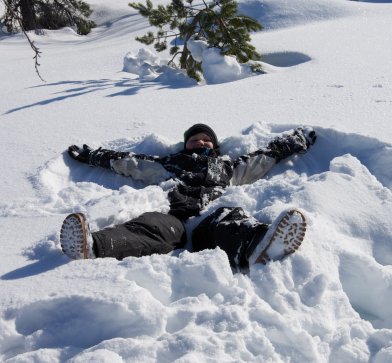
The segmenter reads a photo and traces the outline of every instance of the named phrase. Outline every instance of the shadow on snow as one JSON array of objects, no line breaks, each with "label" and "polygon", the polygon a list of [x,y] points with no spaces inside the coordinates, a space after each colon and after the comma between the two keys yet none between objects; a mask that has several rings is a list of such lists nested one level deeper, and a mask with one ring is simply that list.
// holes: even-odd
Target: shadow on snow
[{"label": "shadow on snow", "polygon": [[95,80],[73,81],[63,81],[32,87],[34,88],[60,86],[63,85],[71,86],[71,88],[54,93],[55,96],[51,98],[11,109],[5,112],[4,114],[8,114],[38,106],[43,106],[68,99],[82,96],[89,93],[111,89],[119,90],[105,96],[107,97],[128,96],[136,94],[142,89],[152,87],[157,87],[161,89],[168,88],[173,89],[191,87],[192,85],[179,81],[165,82],[163,79],[161,82],[157,81],[145,82],[135,79],[124,78],[120,80],[103,79]]},{"label": "shadow on snow", "polygon": [[14,280],[41,274],[42,273],[52,270],[69,262],[68,258],[64,256],[54,241],[58,238],[53,234],[45,238],[21,253],[30,261],[34,260],[35,262],[9,272],[0,277],[3,280]]}]

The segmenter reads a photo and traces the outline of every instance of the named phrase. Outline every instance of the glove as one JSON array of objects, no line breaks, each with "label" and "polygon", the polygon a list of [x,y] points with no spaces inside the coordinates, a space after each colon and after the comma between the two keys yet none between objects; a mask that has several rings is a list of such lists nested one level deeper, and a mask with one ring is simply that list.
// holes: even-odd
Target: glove
[{"label": "glove", "polygon": [[316,141],[317,137],[316,133],[312,127],[306,127],[303,129],[303,133],[307,141],[308,146],[310,145],[314,145],[314,144]]},{"label": "glove", "polygon": [[82,148],[81,148],[76,145],[69,146],[68,151],[69,155],[74,159],[84,163],[89,163],[90,155],[90,153],[94,150],[87,145],[85,143]]}]

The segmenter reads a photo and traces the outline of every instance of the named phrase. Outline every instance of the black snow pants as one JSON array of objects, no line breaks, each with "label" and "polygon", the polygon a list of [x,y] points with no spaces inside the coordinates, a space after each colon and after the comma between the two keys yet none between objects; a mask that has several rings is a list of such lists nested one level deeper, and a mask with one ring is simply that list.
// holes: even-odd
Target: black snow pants
[{"label": "black snow pants", "polygon": [[181,220],[174,216],[157,212],[147,212],[123,224],[92,233],[94,244],[94,251],[97,257],[113,257],[120,260],[129,256],[139,257],[154,254],[163,254],[171,252],[172,250],[184,247],[186,242],[186,234],[184,224]]},{"label": "black snow pants", "polygon": [[[156,212],[148,212],[123,224],[92,233],[94,244],[94,251],[98,257],[113,257],[121,260],[129,256],[140,257],[156,253],[161,254],[168,253],[175,249],[184,248],[186,241],[186,233],[184,222],[173,215]],[[257,244],[266,233],[268,226],[246,215],[242,208],[223,208],[218,209],[199,223],[192,233],[192,247],[194,252],[219,247],[227,253],[231,266],[237,270],[245,270],[248,266],[248,258]]]},{"label": "black snow pants", "polygon": [[269,226],[247,215],[241,207],[223,207],[218,209],[202,221],[194,230],[192,234],[192,245],[194,253],[206,249],[213,249],[218,247],[225,251],[228,257],[231,267],[237,271],[246,271],[249,267],[247,258],[251,255],[258,243],[265,236]]}]

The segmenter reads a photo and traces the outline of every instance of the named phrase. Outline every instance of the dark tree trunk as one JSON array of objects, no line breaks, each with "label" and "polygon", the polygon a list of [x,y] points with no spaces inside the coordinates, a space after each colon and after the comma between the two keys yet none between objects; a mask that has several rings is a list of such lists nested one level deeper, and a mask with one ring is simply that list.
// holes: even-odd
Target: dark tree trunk
[{"label": "dark tree trunk", "polygon": [[20,0],[19,7],[20,5],[20,11],[22,19],[22,25],[24,30],[35,30],[36,28],[36,16],[34,8],[34,0]]}]

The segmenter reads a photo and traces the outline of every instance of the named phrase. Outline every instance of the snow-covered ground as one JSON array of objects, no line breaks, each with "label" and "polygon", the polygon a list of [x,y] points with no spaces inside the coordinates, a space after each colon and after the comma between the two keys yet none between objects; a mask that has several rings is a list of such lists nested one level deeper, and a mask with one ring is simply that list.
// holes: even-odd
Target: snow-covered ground
[{"label": "snow-covered ground", "polygon": [[[35,75],[31,51],[23,35],[0,35],[0,156],[1,164],[0,189],[0,362],[363,362],[386,363],[392,361],[392,130],[391,123],[392,107],[392,1],[304,0],[240,0],[240,10],[262,21],[265,30],[253,35],[252,42],[262,54],[266,74],[233,80],[222,71],[219,80],[200,85],[159,67],[159,74],[123,72],[125,55],[133,54],[135,60],[141,45],[133,38],[146,32],[149,24],[127,5],[128,1],[90,0],[98,27],[85,38],[68,29],[49,31],[43,36],[31,35],[42,52],[40,72],[47,83],[42,83]],[[251,185],[230,188],[203,213],[202,217],[220,206],[240,206],[262,221],[270,222],[287,206],[301,207],[310,222],[306,239],[299,251],[289,259],[264,266],[253,266],[248,275],[233,274],[223,251],[210,249],[199,253],[182,252],[138,258],[71,261],[59,249],[59,231],[63,218],[73,210],[87,213],[93,230],[120,223],[147,211],[168,211],[166,193],[170,183],[146,187],[103,169],[89,168],[70,159],[65,151],[70,144],[84,144],[162,155],[178,149],[184,129],[197,122],[209,123],[217,132],[224,152],[234,156],[256,149],[278,134],[303,124],[314,126],[320,137],[311,151],[280,164],[267,177]],[[188,222],[189,230],[199,221],[199,217]]]}]

